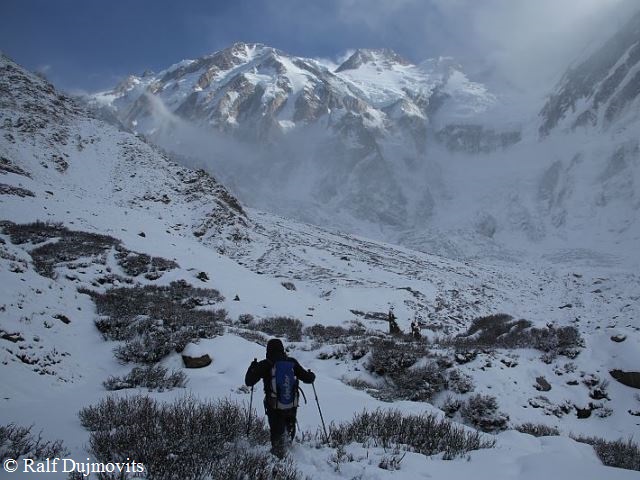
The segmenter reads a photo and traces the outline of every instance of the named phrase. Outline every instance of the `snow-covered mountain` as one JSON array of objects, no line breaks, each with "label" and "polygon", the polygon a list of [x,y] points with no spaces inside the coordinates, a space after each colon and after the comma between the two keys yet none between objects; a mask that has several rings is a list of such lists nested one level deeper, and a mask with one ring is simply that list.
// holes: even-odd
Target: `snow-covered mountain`
[{"label": "snow-covered mountain", "polygon": [[[295,57],[265,45],[240,43],[200,59],[180,62],[157,74],[130,77],[113,90],[95,95],[91,101],[94,108],[118,119],[131,130],[142,133],[154,142],[191,158],[220,175],[246,202],[275,210],[312,223],[349,226],[351,230],[366,232],[380,225],[401,228],[423,224],[431,217],[440,182],[424,154],[429,142],[446,144],[450,149],[462,151],[492,151],[519,140],[518,133],[504,134],[476,125],[474,118],[491,108],[498,100],[481,85],[470,81],[455,62],[445,57],[414,65],[389,50],[358,50],[333,72],[314,59]],[[246,146],[230,145],[230,138]]]},{"label": "snow-covered mountain", "polygon": [[[636,244],[640,239],[638,185],[639,180],[635,84],[638,33],[636,16],[621,32],[578,67],[570,69],[537,118],[538,105],[531,105],[531,112],[509,113],[507,99],[468,79],[459,65],[451,58],[432,59],[415,65],[390,50],[358,50],[335,69],[317,60],[295,57],[265,45],[239,43],[201,59],[181,62],[160,73],[129,77],[113,90],[94,95],[88,100],[93,110],[179,155],[183,162],[211,171],[247,204],[318,225],[346,231],[460,259],[489,256],[504,259],[547,255],[557,259],[618,257],[618,261],[638,261]],[[596,132],[562,128],[575,124],[578,118],[602,116]]]},{"label": "snow-covered mountain", "polygon": [[[593,384],[606,380],[613,369],[632,370],[638,365],[638,276],[636,270],[613,265],[610,258],[575,257],[568,266],[549,257],[545,263],[494,264],[455,261],[319,228],[244,207],[208,174],[183,168],[138,136],[91,117],[41,78],[29,73],[5,57],[0,57],[0,282],[0,374],[3,420],[44,429],[44,438],[62,438],[74,459],[87,458],[88,434],[77,422],[78,410],[109,395],[102,383],[113,375],[126,375],[132,365],[115,360],[114,351],[121,343],[101,333],[95,297],[122,288],[176,288],[177,302],[188,288],[215,288],[219,293],[208,303],[196,298],[199,312],[222,306],[226,312],[213,338],[202,339],[197,348],[214,356],[212,365],[201,370],[184,369],[180,355],[172,350],[159,364],[185,373],[190,393],[202,399],[228,397],[236,401],[248,401],[248,391],[240,389],[246,364],[264,351],[255,341],[264,335],[248,328],[248,314],[257,322],[272,316],[297,317],[305,328],[315,324],[364,328],[365,336],[377,337],[387,330],[384,313],[393,304],[403,331],[417,317],[429,339],[466,331],[473,317],[505,311],[540,328],[575,326],[585,341],[576,358],[542,356],[538,350],[525,348],[462,352],[459,358],[448,344],[435,342],[429,348],[445,358],[458,358],[455,369],[471,377],[477,393],[496,395],[512,426],[527,422],[557,426],[562,433],[596,434],[614,440],[637,431],[638,403],[631,388],[612,380],[605,397],[594,402]],[[579,472],[582,478],[632,478],[636,473],[602,467],[591,448],[565,437],[536,438],[510,430],[497,436],[496,446],[453,461],[430,458],[425,469],[447,478],[466,478],[471,470],[483,471],[486,478],[539,478],[541,472]],[[347,345],[334,340],[314,341],[306,332],[301,341],[288,342],[301,362],[318,373],[317,385],[327,421],[347,421],[356,411],[390,406],[370,394],[390,380],[365,368],[371,353],[360,358],[343,355]],[[312,478],[393,477],[424,478],[425,456],[409,452],[398,471],[381,469],[385,448],[350,445],[347,450],[354,458],[340,469],[332,466],[335,449],[303,441],[293,451],[294,462]],[[426,403],[403,400],[392,404],[406,413],[434,413],[441,416],[448,389]],[[309,406],[300,409],[300,427],[313,432],[319,423],[315,411]],[[169,328],[172,311],[161,311],[154,325]],[[181,389],[152,394],[163,402],[180,396]],[[125,308],[135,308],[135,295],[124,295]],[[551,389],[543,395],[537,390],[547,386],[536,378],[543,377]],[[587,418],[578,418],[577,410],[597,412]],[[358,383],[373,386],[369,392],[354,388]],[[146,390],[127,388],[124,395]],[[442,364],[445,373],[455,368]],[[456,394],[463,400],[472,393]]]}]

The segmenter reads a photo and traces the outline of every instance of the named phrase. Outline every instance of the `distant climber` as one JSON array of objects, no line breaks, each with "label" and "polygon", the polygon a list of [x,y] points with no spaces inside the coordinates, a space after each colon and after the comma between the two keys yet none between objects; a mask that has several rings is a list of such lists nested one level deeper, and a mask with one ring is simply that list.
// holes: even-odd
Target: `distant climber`
[{"label": "distant climber", "polygon": [[414,318],[414,319],[411,324],[411,333],[414,338],[417,339],[421,338],[421,331],[419,323],[417,318]]},{"label": "distant climber", "polygon": [[396,321],[396,318],[393,311],[393,307],[389,310],[388,314],[389,332],[391,334],[400,334],[401,332],[399,327]]},{"label": "distant climber", "polygon": [[278,339],[270,339],[266,347],[266,358],[260,361],[254,360],[249,367],[245,376],[245,384],[252,387],[261,379],[263,380],[265,396],[264,405],[269,424],[272,449],[272,453],[282,459],[286,452],[286,446],[291,443],[295,435],[296,419],[299,396],[298,380],[307,383],[313,383],[315,379],[315,374],[309,370],[305,370],[296,359],[287,356],[282,341]]}]

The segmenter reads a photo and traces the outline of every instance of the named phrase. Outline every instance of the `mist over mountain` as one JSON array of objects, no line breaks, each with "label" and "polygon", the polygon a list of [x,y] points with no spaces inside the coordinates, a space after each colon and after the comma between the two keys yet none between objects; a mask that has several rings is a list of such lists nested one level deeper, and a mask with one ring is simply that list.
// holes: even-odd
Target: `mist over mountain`
[{"label": "mist over mountain", "polygon": [[[527,251],[537,255],[556,253],[570,243],[576,250],[609,253],[604,245],[618,245],[615,254],[635,258],[635,243],[639,237],[637,184],[638,178],[637,158],[636,55],[638,39],[638,15],[578,67],[571,67],[557,88],[550,85],[547,103],[514,107],[513,93],[503,95],[469,79],[455,59],[441,57],[413,64],[391,50],[356,50],[342,64],[330,69],[323,61],[293,56],[265,45],[238,43],[205,57],[180,62],[157,74],[132,75],[113,89],[89,97],[91,108],[104,118],[115,118],[124,126],[218,176],[246,203],[319,225],[357,233],[457,258],[488,255],[509,258]],[[607,125],[607,134],[598,127],[596,136],[585,127]]]}]

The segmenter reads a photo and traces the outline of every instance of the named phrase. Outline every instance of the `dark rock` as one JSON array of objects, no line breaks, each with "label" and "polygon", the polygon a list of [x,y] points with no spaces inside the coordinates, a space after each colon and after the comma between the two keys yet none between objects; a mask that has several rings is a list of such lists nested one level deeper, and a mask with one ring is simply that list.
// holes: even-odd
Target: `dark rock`
[{"label": "dark rock", "polygon": [[138,236],[145,238],[146,236],[147,235],[143,232],[141,232],[137,234],[139,235]]},{"label": "dark rock", "polygon": [[202,271],[196,275],[196,279],[197,278],[202,281],[205,282],[209,280],[209,278],[206,272]]},{"label": "dark rock", "polygon": [[534,386],[535,389],[539,391],[550,391],[552,387],[551,386],[547,380],[542,376],[536,378],[536,383]]},{"label": "dark rock", "polygon": [[558,309],[573,308],[573,305],[571,304],[566,304],[557,308],[560,308]]},{"label": "dark rock", "polygon": [[612,341],[619,343],[620,343],[626,340],[626,335],[618,334],[610,337]]},{"label": "dark rock", "polygon": [[626,372],[619,370],[613,370],[609,372],[613,378],[624,385],[628,386],[632,388],[640,389],[640,372]]},{"label": "dark rock", "polygon": [[234,301],[240,301],[240,297],[236,294],[233,300]]},{"label": "dark rock", "polygon": [[593,410],[589,407],[583,409],[576,406],[575,408],[577,413],[577,418],[580,419],[585,419],[590,417]]},{"label": "dark rock", "polygon": [[477,352],[473,351],[466,351],[464,352],[457,352],[455,355],[455,359],[458,364],[465,364],[470,362],[474,360],[477,356]]},{"label": "dark rock", "polygon": [[202,368],[207,366],[212,363],[212,359],[207,353],[199,357],[191,357],[186,355],[182,355],[183,362],[186,368]]},{"label": "dark rock", "polygon": [[65,324],[70,324],[71,322],[69,318],[65,315],[61,314],[56,314],[58,315],[54,315],[54,319],[55,318],[61,321]]},{"label": "dark rock", "polygon": [[18,343],[16,342],[24,341],[24,337],[19,333],[13,333],[3,332],[0,336],[1,339],[7,340],[13,343]]}]

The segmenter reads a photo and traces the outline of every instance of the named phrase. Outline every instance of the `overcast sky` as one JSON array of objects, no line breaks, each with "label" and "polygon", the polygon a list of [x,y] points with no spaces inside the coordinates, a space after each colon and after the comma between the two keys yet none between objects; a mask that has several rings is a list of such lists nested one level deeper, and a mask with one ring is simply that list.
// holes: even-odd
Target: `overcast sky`
[{"label": "overcast sky", "polygon": [[296,55],[334,59],[355,48],[391,48],[414,62],[440,55],[455,56],[476,80],[500,80],[522,89],[547,88],[586,47],[599,42],[623,23],[632,10],[639,8],[637,0],[245,0],[151,0],[0,0],[0,50],[30,69],[42,71],[59,87],[72,91],[91,91],[111,87],[125,75],[150,69],[158,71],[185,58],[194,58],[223,48],[236,41],[261,42]]}]

